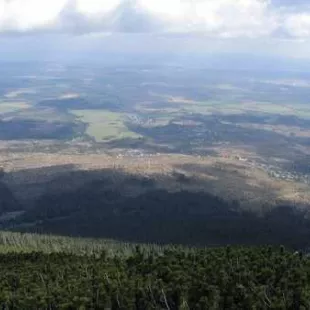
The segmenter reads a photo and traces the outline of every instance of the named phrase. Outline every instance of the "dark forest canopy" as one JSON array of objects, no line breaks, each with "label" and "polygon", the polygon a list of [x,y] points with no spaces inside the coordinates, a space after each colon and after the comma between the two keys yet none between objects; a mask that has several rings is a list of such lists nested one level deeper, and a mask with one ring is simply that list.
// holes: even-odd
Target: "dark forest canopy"
[{"label": "dark forest canopy", "polygon": [[24,254],[12,253],[0,255],[0,303],[3,309],[144,309],[282,309],[309,309],[310,305],[310,260],[301,253],[285,252],[284,247],[276,248],[266,247],[258,248],[230,247],[215,249],[167,249],[162,253],[146,252],[139,245],[131,255],[109,257],[104,250],[99,256],[79,256],[72,254],[56,253],[46,254],[35,252]]},{"label": "dark forest canopy", "polygon": [[[148,187],[146,192],[134,197],[124,195],[122,191],[108,186],[107,180],[91,182],[74,191],[61,193],[47,193],[37,200],[33,207],[25,210],[15,218],[0,222],[2,229],[87,237],[106,238],[124,241],[146,243],[196,245],[201,246],[218,246],[230,244],[251,245],[260,245],[269,244],[278,245],[282,244],[294,249],[309,247],[310,223],[305,213],[289,206],[279,206],[261,216],[240,208],[237,202],[227,202],[218,197],[202,192],[193,192],[183,191],[171,193],[165,190],[152,190],[152,184],[144,180],[137,179],[138,185]],[[2,214],[11,211],[18,211],[21,207],[8,189],[3,186],[0,202]]]}]

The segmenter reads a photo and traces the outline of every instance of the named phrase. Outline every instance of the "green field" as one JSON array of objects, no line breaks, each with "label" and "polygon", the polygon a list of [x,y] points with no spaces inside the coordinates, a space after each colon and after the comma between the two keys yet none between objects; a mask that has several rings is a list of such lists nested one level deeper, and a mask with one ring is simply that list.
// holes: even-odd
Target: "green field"
[{"label": "green field", "polygon": [[197,103],[183,106],[187,113],[194,112],[192,113],[207,114],[217,114],[217,113],[229,115],[230,114],[239,114],[255,112],[261,113],[282,115],[289,116],[289,115],[296,116],[303,118],[308,118],[310,115],[310,108],[308,109],[303,105],[299,105],[290,104],[282,105],[274,103],[266,102],[235,102],[216,102],[212,101],[210,102]]},{"label": "green field", "polygon": [[11,99],[11,98],[15,98],[19,97],[23,95],[32,94],[36,94],[36,90],[33,88],[20,88],[22,89],[17,89],[13,91],[7,93],[4,97]]},{"label": "green field", "polygon": [[47,107],[41,108],[34,107],[30,107],[30,108],[17,111],[14,113],[14,117],[15,117],[22,120],[43,121],[56,122],[67,122],[72,121],[74,120],[74,116],[65,112],[56,110],[56,109],[51,108]]},{"label": "green field", "polygon": [[[294,116],[306,119],[310,119],[310,108],[304,105],[300,104],[280,104],[268,102],[236,102],[226,101],[228,102],[220,101],[205,101],[207,102],[178,103],[178,109],[172,108],[170,103],[165,110],[168,115],[179,115],[183,114],[194,113],[204,115],[220,114],[229,115],[235,114],[256,113],[273,114],[285,116]],[[152,107],[151,112],[161,111],[163,113],[162,109],[156,109],[156,106]]]},{"label": "green field", "polygon": [[11,102],[7,101],[1,102],[0,100],[0,114],[3,114],[13,112],[20,110],[24,110],[28,108],[29,108],[29,105],[27,103],[23,102]]},{"label": "green field", "polygon": [[126,115],[121,113],[112,112],[105,110],[70,110],[71,113],[77,117],[81,121],[88,125],[86,133],[90,136],[94,138],[98,142],[105,142],[113,140],[129,138],[139,138],[139,135],[129,130],[124,123],[125,121]]}]

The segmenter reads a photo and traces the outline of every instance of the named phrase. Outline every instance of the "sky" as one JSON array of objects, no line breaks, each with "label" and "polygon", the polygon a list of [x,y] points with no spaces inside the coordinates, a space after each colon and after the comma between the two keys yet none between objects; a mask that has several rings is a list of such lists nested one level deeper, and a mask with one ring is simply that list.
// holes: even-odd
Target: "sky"
[{"label": "sky", "polygon": [[102,52],[111,53],[129,52],[136,53],[172,53],[177,51],[191,54],[204,53],[236,53],[252,55],[270,55],[274,57],[283,57],[303,59],[310,59],[310,0],[304,0],[45,0],[0,0],[0,59],[31,57],[51,58],[56,55],[94,55]]}]

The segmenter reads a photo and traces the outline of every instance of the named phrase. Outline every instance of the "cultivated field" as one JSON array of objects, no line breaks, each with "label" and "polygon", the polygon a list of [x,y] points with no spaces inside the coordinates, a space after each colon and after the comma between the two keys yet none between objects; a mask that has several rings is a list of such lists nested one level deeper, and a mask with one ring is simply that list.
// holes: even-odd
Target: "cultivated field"
[{"label": "cultivated field", "polygon": [[24,110],[30,107],[30,105],[25,102],[19,102],[5,101],[1,101],[0,99],[0,115],[3,114],[11,112],[19,111],[20,110]]},{"label": "cultivated field", "polygon": [[71,110],[70,112],[74,115],[81,121],[87,124],[86,134],[95,139],[96,142],[102,142],[117,139],[135,138],[139,138],[140,136],[132,132],[128,129],[124,123],[126,116],[121,113],[112,112],[105,110]]}]

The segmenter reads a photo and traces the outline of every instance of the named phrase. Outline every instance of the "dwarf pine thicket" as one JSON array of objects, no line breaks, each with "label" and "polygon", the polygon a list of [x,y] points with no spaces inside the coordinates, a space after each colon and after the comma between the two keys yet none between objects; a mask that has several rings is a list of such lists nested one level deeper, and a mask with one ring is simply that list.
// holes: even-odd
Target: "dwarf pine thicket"
[{"label": "dwarf pine thicket", "polygon": [[0,303],[3,309],[172,309],[310,309],[310,259],[304,253],[287,251],[284,247],[234,247],[212,248],[192,248],[172,246],[134,245],[95,240],[88,240],[9,233],[3,232],[0,239]]}]

